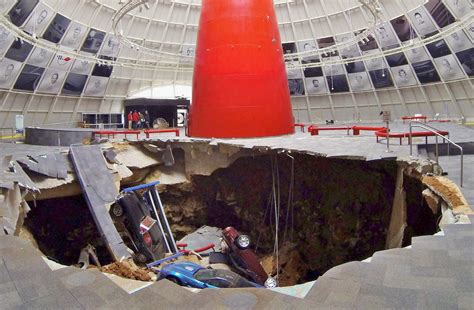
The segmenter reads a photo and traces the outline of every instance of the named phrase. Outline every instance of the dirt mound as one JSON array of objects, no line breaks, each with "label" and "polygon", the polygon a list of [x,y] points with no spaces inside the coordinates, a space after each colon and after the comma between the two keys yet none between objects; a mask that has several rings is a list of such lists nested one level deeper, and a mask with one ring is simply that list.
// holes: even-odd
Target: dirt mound
[{"label": "dirt mound", "polygon": [[127,261],[122,262],[115,262],[106,266],[102,267],[101,271],[104,272],[114,274],[118,276],[134,280],[145,281],[152,281],[151,277],[149,273],[150,271],[144,268],[141,268]]}]

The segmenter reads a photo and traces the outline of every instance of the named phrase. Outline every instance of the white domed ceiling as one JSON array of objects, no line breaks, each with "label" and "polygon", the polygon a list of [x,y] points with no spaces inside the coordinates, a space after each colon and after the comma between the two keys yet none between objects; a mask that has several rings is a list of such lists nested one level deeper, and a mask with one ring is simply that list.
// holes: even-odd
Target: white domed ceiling
[{"label": "white domed ceiling", "polygon": [[[451,102],[451,113],[459,117],[473,115],[473,93],[471,77],[474,73],[474,51],[473,2],[468,0],[387,0],[381,1],[375,27],[370,27],[375,17],[361,3],[377,2],[370,0],[274,0],[279,24],[295,115],[298,121],[314,121],[326,119],[374,119],[385,103],[398,115],[420,112],[429,115],[446,111],[446,101]],[[85,0],[77,1],[54,0],[4,0],[0,5],[3,16],[0,25],[0,91],[40,96],[94,98],[115,102],[138,91],[158,85],[190,85],[201,0]],[[120,18],[114,30],[113,19],[121,8],[130,3],[141,4]],[[367,29],[372,34],[361,39],[356,36]]]}]

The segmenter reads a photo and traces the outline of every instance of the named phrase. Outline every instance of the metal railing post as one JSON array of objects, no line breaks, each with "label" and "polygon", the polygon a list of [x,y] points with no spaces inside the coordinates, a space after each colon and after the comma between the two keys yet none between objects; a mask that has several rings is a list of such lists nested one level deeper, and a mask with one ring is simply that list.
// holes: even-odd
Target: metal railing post
[{"label": "metal railing post", "polygon": [[411,142],[412,134],[412,129],[413,127],[417,127],[425,129],[435,134],[436,140],[436,160],[437,164],[439,164],[438,141],[438,137],[442,137],[444,140],[448,142],[448,156],[450,153],[449,148],[450,144],[454,145],[456,147],[460,150],[461,154],[461,158],[460,177],[460,187],[463,187],[464,163],[463,157],[464,153],[463,152],[463,148],[459,145],[450,140],[449,135],[448,133],[448,138],[447,138],[443,135],[440,134],[436,128],[430,126],[417,121],[410,121],[409,126],[410,131],[409,135],[410,152],[410,156],[412,156],[412,140]]}]

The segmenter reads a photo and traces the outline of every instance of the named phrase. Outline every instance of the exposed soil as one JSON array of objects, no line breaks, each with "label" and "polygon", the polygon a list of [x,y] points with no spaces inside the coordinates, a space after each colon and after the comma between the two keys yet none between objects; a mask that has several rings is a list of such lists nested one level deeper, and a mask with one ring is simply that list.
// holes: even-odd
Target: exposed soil
[{"label": "exposed soil", "polygon": [[122,262],[115,262],[111,264],[102,267],[100,271],[107,273],[114,274],[121,277],[130,279],[134,280],[145,281],[151,281],[152,279],[149,273],[151,272],[147,269],[138,267],[133,263],[126,261]]},{"label": "exposed soil", "polygon": [[441,181],[439,178],[430,176],[426,176],[424,177],[423,178],[423,183],[434,189],[438,192],[451,204],[453,208],[456,208],[457,206],[461,206],[465,204],[461,197],[459,197],[458,189],[454,189]]}]

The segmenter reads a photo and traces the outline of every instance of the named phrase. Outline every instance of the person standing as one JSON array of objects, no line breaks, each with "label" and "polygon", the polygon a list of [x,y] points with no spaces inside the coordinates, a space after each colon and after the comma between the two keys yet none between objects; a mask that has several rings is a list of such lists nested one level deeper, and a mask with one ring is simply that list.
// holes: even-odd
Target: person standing
[{"label": "person standing", "polygon": [[142,112],[139,112],[139,127],[138,125],[139,129],[140,129],[144,128],[145,120],[144,116]]},{"label": "person standing", "polygon": [[135,110],[132,115],[133,127],[133,129],[137,129],[139,124],[140,119],[139,116],[138,112]]},{"label": "person standing", "polygon": [[130,130],[132,129],[133,117],[132,111],[130,109],[128,116],[127,114],[128,125],[128,129]]},{"label": "person standing", "polygon": [[145,124],[147,129],[150,129],[150,116],[147,110],[145,110],[144,118],[145,120]]}]

